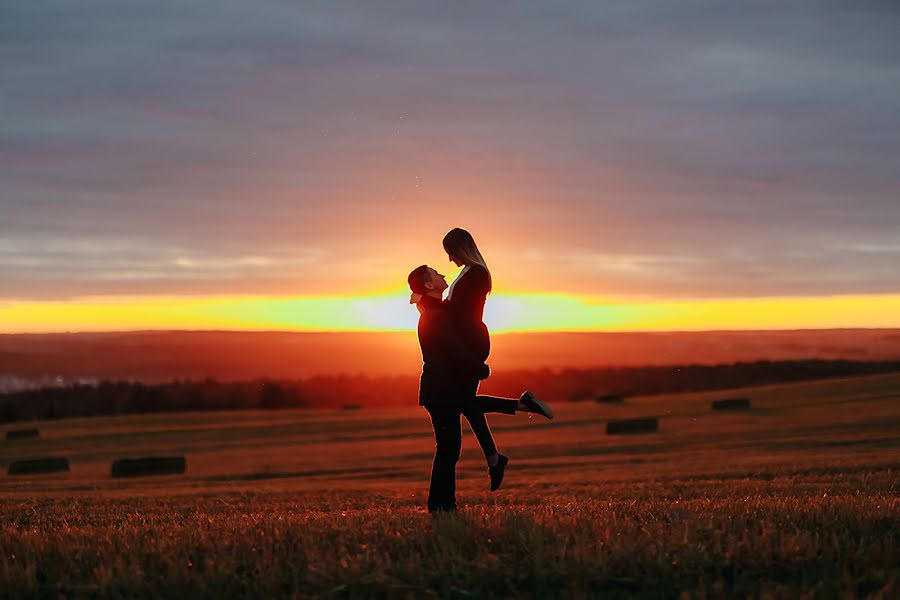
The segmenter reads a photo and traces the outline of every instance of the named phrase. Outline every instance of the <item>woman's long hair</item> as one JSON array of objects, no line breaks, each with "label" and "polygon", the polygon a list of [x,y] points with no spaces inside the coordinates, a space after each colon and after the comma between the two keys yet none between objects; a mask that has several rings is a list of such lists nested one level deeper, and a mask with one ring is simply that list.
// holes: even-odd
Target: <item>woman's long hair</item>
[{"label": "woman's long hair", "polygon": [[476,264],[484,267],[488,274],[490,280],[491,276],[490,271],[472,236],[467,230],[460,228],[454,228],[444,236],[442,243],[445,251],[459,259],[466,265],[471,265]]}]

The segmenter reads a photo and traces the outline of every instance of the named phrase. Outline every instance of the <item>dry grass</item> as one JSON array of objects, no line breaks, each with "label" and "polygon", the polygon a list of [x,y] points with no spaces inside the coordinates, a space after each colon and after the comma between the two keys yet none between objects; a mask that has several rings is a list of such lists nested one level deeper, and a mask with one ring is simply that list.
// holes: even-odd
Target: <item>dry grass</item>
[{"label": "dry grass", "polygon": [[[252,597],[648,597],[797,596],[833,597],[900,594],[900,375],[742,389],[755,408],[737,414],[710,414],[709,403],[717,393],[630,399],[626,405],[554,404],[555,421],[499,416],[493,419],[495,435],[512,460],[503,489],[488,494],[486,474],[472,439],[465,439],[459,490],[463,511],[434,521],[422,510],[432,447],[428,421],[421,409],[159,415],[39,423],[43,439],[0,445],[2,464],[30,453],[71,457],[71,474],[0,479],[0,596],[13,598]],[[185,476],[113,481],[108,474],[112,457],[185,453],[189,466]],[[603,434],[606,420],[645,415],[662,417],[659,433],[611,438]]]}]

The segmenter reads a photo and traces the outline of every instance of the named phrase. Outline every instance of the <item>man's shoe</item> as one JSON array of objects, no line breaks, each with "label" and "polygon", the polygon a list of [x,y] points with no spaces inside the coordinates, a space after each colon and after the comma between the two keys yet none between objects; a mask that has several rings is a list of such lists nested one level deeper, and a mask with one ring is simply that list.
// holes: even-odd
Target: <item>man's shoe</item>
[{"label": "man's shoe", "polygon": [[498,461],[497,465],[489,467],[488,468],[491,483],[490,487],[490,491],[496,491],[500,486],[504,476],[505,469],[509,461],[507,456],[502,454],[498,454]]},{"label": "man's shoe", "polygon": [[542,401],[536,398],[532,392],[526,391],[521,396],[520,401],[528,408],[530,412],[539,414],[549,419],[553,419],[554,415],[552,411],[548,405]]}]

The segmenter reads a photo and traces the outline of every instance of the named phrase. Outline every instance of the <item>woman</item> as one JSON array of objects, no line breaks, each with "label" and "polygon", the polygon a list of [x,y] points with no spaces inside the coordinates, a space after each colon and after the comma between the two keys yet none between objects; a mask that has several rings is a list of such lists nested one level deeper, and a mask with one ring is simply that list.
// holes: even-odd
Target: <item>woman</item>
[{"label": "woman", "polygon": [[455,228],[446,234],[443,240],[443,247],[450,261],[463,269],[451,284],[447,292],[446,303],[457,324],[460,335],[481,360],[486,360],[490,352],[490,339],[489,332],[483,321],[483,314],[487,295],[492,291],[492,277],[483,257],[470,233],[462,228]]},{"label": "woman", "polygon": [[[468,347],[474,351],[479,360],[486,361],[490,352],[490,338],[488,329],[483,320],[485,302],[492,289],[492,277],[484,259],[471,234],[462,228],[454,228],[443,238],[443,246],[450,261],[464,268],[449,287],[445,302],[461,337]],[[509,457],[497,452],[485,415],[486,411],[513,414],[518,411],[541,414],[549,419],[553,418],[552,410],[529,391],[525,391],[518,400],[482,395],[474,395],[474,402],[467,402],[467,409],[463,411],[485,454],[491,479],[491,491],[498,489]],[[477,393],[477,381],[472,394]]]}]

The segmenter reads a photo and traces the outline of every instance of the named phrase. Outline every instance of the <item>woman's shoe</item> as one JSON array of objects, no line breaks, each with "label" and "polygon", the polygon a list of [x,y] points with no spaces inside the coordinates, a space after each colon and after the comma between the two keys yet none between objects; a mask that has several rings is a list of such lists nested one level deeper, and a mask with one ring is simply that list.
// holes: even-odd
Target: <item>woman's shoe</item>
[{"label": "woman's shoe", "polygon": [[498,463],[494,466],[488,467],[491,482],[490,489],[493,492],[499,488],[503,480],[505,469],[509,461],[507,456],[502,454],[498,454]]},{"label": "woman's shoe", "polygon": [[530,412],[539,414],[549,419],[553,419],[554,415],[553,412],[547,404],[536,398],[532,392],[526,391],[521,396],[520,401],[528,408]]}]

